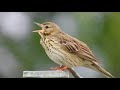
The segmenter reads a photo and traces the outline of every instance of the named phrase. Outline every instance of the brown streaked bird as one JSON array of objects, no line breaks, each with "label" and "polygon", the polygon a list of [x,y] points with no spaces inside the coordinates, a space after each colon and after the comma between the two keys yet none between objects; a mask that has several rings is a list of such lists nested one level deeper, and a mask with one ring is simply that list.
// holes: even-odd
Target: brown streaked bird
[{"label": "brown streaked bird", "polygon": [[99,72],[109,78],[113,78],[113,76],[99,65],[99,63],[97,59],[93,54],[92,52],[86,44],[79,40],[67,34],[60,29],[61,28],[54,23],[52,22],[46,22],[42,24],[36,23],[35,21],[35,25],[36,24],[42,28],[42,30],[36,30],[32,32],[37,32],[41,36],[40,43],[45,50],[45,51],[49,58],[55,62],[56,63],[60,65],[60,67],[54,69],[57,70],[64,70],[68,68],[81,66],[84,67],[92,69]]}]

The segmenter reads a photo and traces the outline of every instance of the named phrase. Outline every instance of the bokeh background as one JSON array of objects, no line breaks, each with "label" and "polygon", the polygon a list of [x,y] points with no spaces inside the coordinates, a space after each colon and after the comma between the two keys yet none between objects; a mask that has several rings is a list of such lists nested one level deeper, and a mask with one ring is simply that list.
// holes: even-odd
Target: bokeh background
[{"label": "bokeh background", "polygon": [[[114,76],[119,78],[120,76],[120,13],[112,12],[0,12],[0,78],[22,78],[23,71],[29,70],[30,71],[43,70],[47,70],[51,67],[58,66],[58,65],[51,61],[47,56],[44,51],[44,50],[39,43],[39,40],[40,36],[36,33],[32,33],[33,30],[38,29],[40,28],[32,22],[34,22],[45,23],[43,22],[51,21],[57,23],[59,27],[60,26],[63,31],[81,40],[87,44],[91,49],[95,55],[99,60],[101,62],[101,66],[102,66]],[[87,78],[97,78],[101,77],[104,78],[101,74],[94,71],[90,69],[79,67],[75,68],[75,69],[82,77]]]}]

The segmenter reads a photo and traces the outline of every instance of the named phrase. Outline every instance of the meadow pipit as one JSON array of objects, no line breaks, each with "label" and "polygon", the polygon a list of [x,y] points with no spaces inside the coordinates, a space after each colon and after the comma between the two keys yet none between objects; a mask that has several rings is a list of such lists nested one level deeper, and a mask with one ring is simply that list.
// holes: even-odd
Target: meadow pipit
[{"label": "meadow pipit", "polygon": [[41,36],[40,43],[45,50],[45,51],[49,58],[55,62],[56,63],[60,65],[61,67],[55,69],[59,70],[62,70],[76,66],[74,67],[76,67],[80,66],[89,68],[99,72],[109,78],[110,78],[114,77],[108,72],[100,66],[98,61],[86,44],[71,36],[62,31],[55,23],[51,22],[46,22],[42,24],[36,23],[34,24],[36,24],[42,28],[42,30],[37,30],[32,32],[37,32]]}]

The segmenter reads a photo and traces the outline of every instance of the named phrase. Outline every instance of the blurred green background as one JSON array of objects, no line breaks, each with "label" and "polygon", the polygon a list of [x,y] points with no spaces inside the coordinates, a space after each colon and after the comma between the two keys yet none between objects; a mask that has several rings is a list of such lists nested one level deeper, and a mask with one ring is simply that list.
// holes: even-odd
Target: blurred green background
[{"label": "blurred green background", "polygon": [[[119,78],[120,76],[120,59],[119,61],[120,55],[120,13],[112,12],[0,12],[0,78],[16,78],[20,77],[22,78],[23,71],[30,70],[28,71],[45,70],[49,70],[50,66],[51,67],[59,66],[58,65],[51,61],[45,53],[44,50],[39,43],[40,36],[36,33],[32,33],[33,30],[38,29],[40,28],[32,22],[34,22],[45,23],[43,22],[51,21],[57,23],[59,27],[60,26],[63,31],[81,40],[87,44],[91,49],[95,55],[99,60],[101,62],[101,66],[102,66],[114,76]],[[79,67],[75,68],[75,69],[82,77],[89,78],[95,78],[104,77],[99,73],[97,73],[97,72],[90,69]]]}]

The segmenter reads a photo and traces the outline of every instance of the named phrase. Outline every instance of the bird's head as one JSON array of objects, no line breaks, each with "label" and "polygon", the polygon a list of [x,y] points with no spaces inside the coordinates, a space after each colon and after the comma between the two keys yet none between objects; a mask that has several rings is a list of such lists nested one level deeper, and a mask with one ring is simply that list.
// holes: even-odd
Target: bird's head
[{"label": "bird's head", "polygon": [[35,22],[34,23],[41,27],[41,30],[36,30],[32,32],[36,32],[39,33],[40,36],[43,37],[51,35],[53,35],[60,32],[61,30],[60,29],[55,23],[51,22],[46,22],[42,24]]}]

